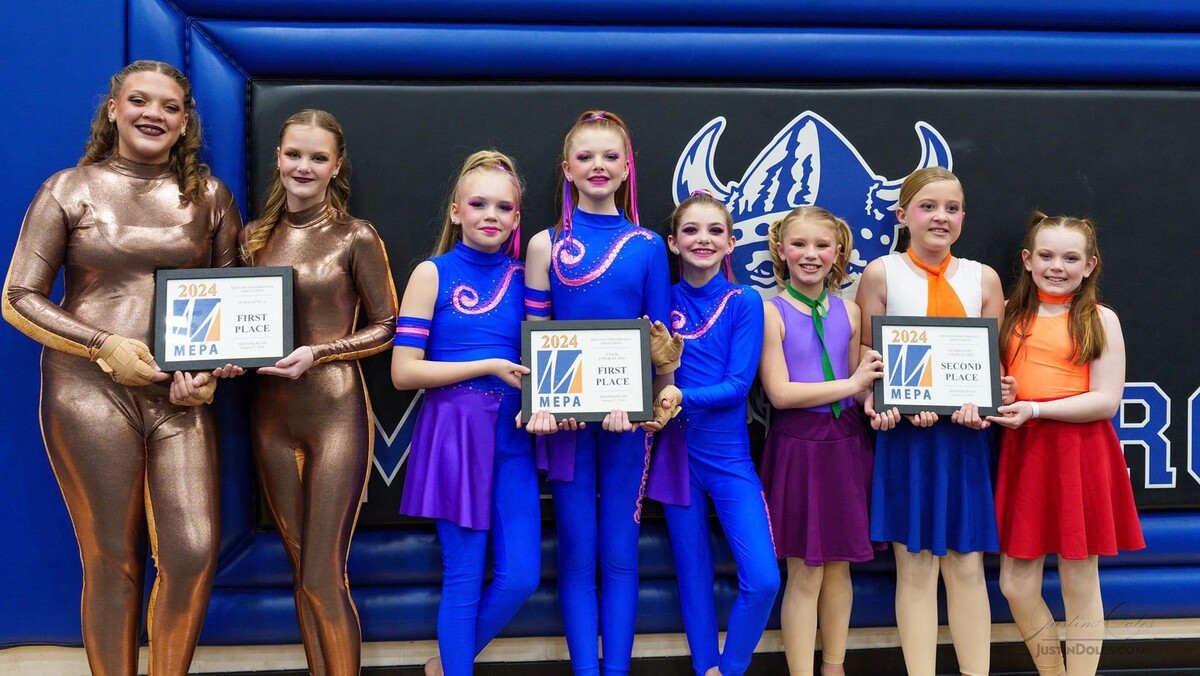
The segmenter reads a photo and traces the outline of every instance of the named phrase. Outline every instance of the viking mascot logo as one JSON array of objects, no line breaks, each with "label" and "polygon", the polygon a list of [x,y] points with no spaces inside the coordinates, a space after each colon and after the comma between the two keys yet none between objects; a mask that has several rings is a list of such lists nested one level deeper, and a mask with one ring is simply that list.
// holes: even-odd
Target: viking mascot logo
[{"label": "viking mascot logo", "polygon": [[[851,295],[865,266],[873,259],[891,252],[898,227],[894,212],[903,177],[891,181],[873,172],[854,146],[836,128],[816,113],[805,111],[792,120],[766,145],[737,183],[724,183],[716,177],[713,165],[715,150],[727,120],[719,116],[705,125],[687,145],[677,163],[673,185],[676,205],[700,188],[711,193],[731,210],[737,244],[731,264],[739,281],[753,286],[766,297],[777,293],[766,239],[769,225],[797,206],[817,205],[846,220],[854,234],[855,246],[848,266],[852,281],[844,292]],[[933,166],[953,167],[950,148],[939,132],[923,121],[914,125],[923,151],[917,169]]]}]

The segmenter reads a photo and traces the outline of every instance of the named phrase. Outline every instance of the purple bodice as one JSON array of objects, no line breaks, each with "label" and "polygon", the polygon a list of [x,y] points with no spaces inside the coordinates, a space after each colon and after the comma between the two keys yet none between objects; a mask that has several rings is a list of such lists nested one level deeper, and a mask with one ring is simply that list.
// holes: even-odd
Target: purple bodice
[{"label": "purple bodice", "polygon": [[[790,382],[824,382],[825,378],[822,366],[821,353],[822,348],[811,315],[802,313],[780,294],[769,301],[777,307],[783,321],[785,336],[782,345]],[[843,300],[837,296],[829,295],[828,317],[823,320],[825,338],[836,380],[848,378],[849,351],[852,332]],[[830,406],[826,404],[805,409],[812,411],[830,411]],[[844,408],[852,404],[852,397],[841,401]]]}]

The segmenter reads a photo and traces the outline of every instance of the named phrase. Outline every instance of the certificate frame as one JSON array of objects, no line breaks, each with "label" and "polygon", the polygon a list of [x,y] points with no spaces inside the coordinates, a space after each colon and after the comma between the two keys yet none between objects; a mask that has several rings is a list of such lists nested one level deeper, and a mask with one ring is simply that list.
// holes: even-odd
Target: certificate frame
[{"label": "certificate frame", "polygon": [[874,382],[874,407],[877,412],[896,407],[902,415],[930,411],[939,415],[952,414],[968,401],[978,405],[980,416],[995,415],[1001,403],[1000,368],[997,319],[991,318],[901,316],[873,316],[872,320],[873,346],[883,357],[884,376]]},{"label": "certificate frame", "polygon": [[558,419],[571,418],[584,422],[600,422],[613,409],[624,408],[632,423],[653,420],[649,324],[646,320],[552,320],[548,321],[523,321],[521,325],[522,362],[532,372],[522,377],[522,421],[527,423],[536,410],[550,410]]},{"label": "certificate frame", "polygon": [[163,371],[190,370],[207,370],[231,363],[246,368],[272,365],[294,350],[293,297],[293,270],[289,265],[239,268],[200,268],[160,270],[156,271],[154,354],[157,363]]}]

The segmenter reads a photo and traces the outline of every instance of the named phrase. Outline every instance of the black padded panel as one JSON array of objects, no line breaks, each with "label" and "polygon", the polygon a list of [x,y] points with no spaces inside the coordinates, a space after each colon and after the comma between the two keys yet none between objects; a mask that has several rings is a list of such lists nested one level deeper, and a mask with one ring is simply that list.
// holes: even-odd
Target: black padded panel
[{"label": "black padded panel", "polygon": [[[1043,89],[732,87],[470,83],[334,82],[255,80],[250,84],[250,194],[257,201],[269,177],[280,122],[303,107],[324,107],[342,120],[353,165],[353,212],[374,222],[387,244],[398,292],[437,236],[451,181],[466,154],[488,146],[514,156],[528,186],[522,212],[525,239],[557,218],[557,178],[563,137],[577,113],[588,108],[609,109],[625,117],[634,135],[642,223],[661,231],[674,204],[676,164],[693,136],[720,115],[728,120],[713,156],[714,176],[723,183],[738,183],[759,154],[797,116],[809,110],[827,123],[821,130],[826,182],[816,200],[850,221],[858,236],[863,215],[845,206],[866,196],[865,175],[897,182],[918,165],[923,149],[913,125],[922,121],[940,135],[966,188],[967,219],[955,253],[993,265],[1008,286],[1014,273],[1022,229],[1031,209],[1093,217],[1099,223],[1105,268],[1101,284],[1104,300],[1118,311],[1126,331],[1129,383],[1153,383],[1181,406],[1200,382],[1195,365],[1172,364],[1161,355],[1176,354],[1188,339],[1181,326],[1166,319],[1182,310],[1173,299],[1196,297],[1200,285],[1181,252],[1193,252],[1190,171],[1200,151],[1196,123],[1200,94],[1188,91]],[[1127,456],[1140,507],[1200,505],[1200,489],[1187,475],[1187,417],[1178,405],[1165,435],[1172,442],[1169,463],[1177,478],[1172,489],[1161,453],[1148,468],[1140,445],[1128,445]],[[365,363],[379,425],[390,434],[400,423],[411,397],[390,388],[386,354]],[[375,471],[362,524],[394,522],[403,469],[388,486]],[[755,232],[737,232],[742,245],[739,271],[746,282]],[[1152,448],[1166,448],[1153,432],[1119,429],[1126,441],[1148,438]],[[384,465],[398,461],[400,451],[377,440],[377,454]],[[1144,406],[1126,405],[1129,423],[1141,421]],[[1162,402],[1151,402],[1151,415],[1163,414]],[[890,215],[876,225],[890,228]]]}]

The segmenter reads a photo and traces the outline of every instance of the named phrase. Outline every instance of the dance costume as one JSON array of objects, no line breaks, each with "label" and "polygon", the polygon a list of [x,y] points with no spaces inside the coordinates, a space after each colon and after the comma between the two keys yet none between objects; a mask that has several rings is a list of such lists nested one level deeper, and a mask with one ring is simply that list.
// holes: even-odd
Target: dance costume
[{"label": "dance costume", "polygon": [[[700,676],[716,665],[725,676],[740,676],[748,667],[775,600],[780,582],[763,489],[750,456],[746,419],[746,398],[758,367],[763,335],[763,309],[760,297],[750,287],[736,286],[719,274],[699,289],[683,281],[672,288],[671,328],[686,340],[681,366],[675,372],[675,383],[683,393],[683,412],[660,433],[651,467],[647,496],[663,501],[678,581],[685,629],[696,675]],[[712,500],[737,564],[739,592],[730,612],[723,654],[718,648],[718,629],[713,589],[714,573],[709,535],[708,495]]]},{"label": "dance costume", "polygon": [[[862,562],[873,559],[867,512],[873,455],[860,414],[852,396],[841,401],[841,415],[834,416],[830,404],[798,409],[773,409],[763,457],[763,475],[778,557],[803,559],[806,566],[819,567],[830,561]],[[783,352],[790,382],[825,382],[821,359],[822,347],[811,315],[801,312],[781,295],[769,300],[778,309],[784,329]],[[829,294],[828,316],[822,321],[834,379],[848,378],[850,341],[854,334],[842,298]]]},{"label": "dance costume", "polygon": [[[559,600],[574,673],[581,675],[600,674],[596,636],[602,633],[605,650],[604,674],[628,674],[634,634],[638,594],[637,546],[639,527],[635,512],[648,452],[648,435],[640,431],[613,433],[602,430],[600,425],[590,425],[582,431],[551,434],[538,447],[539,467],[548,471],[553,498],[559,545]],[[561,233],[552,238],[550,296],[554,319],[634,319],[646,315],[665,324],[669,321],[669,279],[663,240],[652,231],[633,225],[622,212],[611,216],[574,210],[571,234]],[[596,581],[598,553],[604,590],[598,607]],[[545,316],[548,310],[527,305],[528,314]],[[600,494],[598,518],[596,494]]]},{"label": "dance costume", "polygon": [[[443,671],[449,676],[471,673],[473,658],[494,638],[536,589],[540,579],[540,510],[536,471],[528,433],[516,427],[515,418],[521,407],[520,391],[491,374],[445,387],[427,389],[412,441],[400,512],[436,519],[444,563],[443,588],[438,617],[438,639]],[[459,242],[450,252],[432,259],[438,273],[438,295],[431,322],[402,316],[396,332],[395,345],[423,349],[428,361],[458,362],[497,358],[520,363],[520,324],[524,315],[524,267],[501,252],[483,253]],[[483,591],[484,568],[489,529],[493,539],[494,569],[492,583]]]},{"label": "dance costume", "polygon": [[[41,421],[47,451],[74,526],[83,565],[82,625],[84,646],[94,675],[135,674],[147,534],[158,571],[146,613],[152,675],[186,674],[207,606],[219,545],[218,459],[215,423],[208,406],[182,407],[169,402],[169,381],[133,388],[117,384],[89,360],[111,334],[153,344],[156,269],[232,266],[241,216],[227,187],[210,177],[201,202],[181,204],[179,186],[167,164],[145,165],[114,156],[102,162],[58,172],[44,183],[26,213],[5,286],[4,315],[16,328],[49,348],[42,352]],[[48,298],[60,267],[65,270],[65,293],[60,308]]]},{"label": "dance costume", "polygon": [[[396,298],[384,247],[371,224],[336,211],[323,202],[302,211],[284,213],[253,260],[256,266],[292,266],[294,270],[295,343],[312,347],[314,364],[296,380],[273,376],[259,376],[252,408],[254,457],[270,511],[277,524],[293,568],[297,612],[310,668],[319,673],[359,673],[361,633],[346,574],[346,560],[369,469],[374,437],[371,413],[358,359],[387,349],[394,331]],[[362,329],[355,330],[360,305],[368,321]],[[248,238],[259,223],[251,222],[242,234]]]},{"label": "dance costume", "polygon": [[[989,467],[989,431],[971,429],[943,418],[929,428],[917,428],[903,418],[894,429],[877,435],[871,494],[871,540],[882,542],[900,542],[912,553],[930,549],[934,555],[944,556],[949,549],[962,553],[978,551],[996,552],[999,546]],[[922,316],[926,315],[928,282],[910,269],[899,253],[883,257],[887,292],[887,316]],[[960,258],[958,268],[949,281],[969,317],[980,317],[982,307],[982,266],[978,262]]]},{"label": "dance costume", "polygon": [[[1011,558],[1034,559],[1053,552],[1065,559],[1086,559],[1091,555],[1115,555],[1118,550],[1135,550],[1145,548],[1123,452],[1110,419],[1077,423],[1038,418],[1029,420],[1013,431],[1004,429],[996,489],[996,503],[1001,549]],[[1007,361],[1009,374],[1016,378],[1019,400],[1049,401],[1077,395],[1090,390],[1090,364],[1073,364],[1073,348],[1068,329],[1069,311],[1055,316],[1034,316],[1023,343],[1012,337]]]}]

